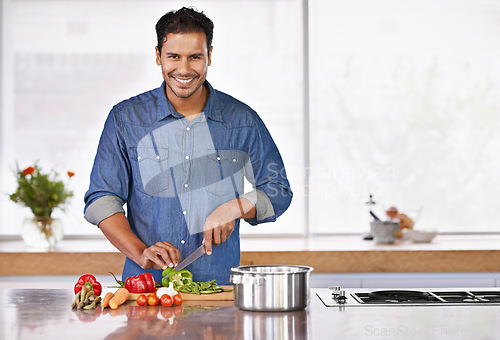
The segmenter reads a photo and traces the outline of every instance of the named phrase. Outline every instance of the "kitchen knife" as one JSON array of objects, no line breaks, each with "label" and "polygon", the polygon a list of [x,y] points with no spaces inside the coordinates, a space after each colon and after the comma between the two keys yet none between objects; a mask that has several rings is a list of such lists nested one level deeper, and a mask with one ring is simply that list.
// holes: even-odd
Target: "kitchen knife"
[{"label": "kitchen knife", "polygon": [[185,258],[181,263],[174,267],[173,270],[181,270],[183,269],[200,257],[204,254],[205,254],[205,249],[203,243],[202,245]]}]

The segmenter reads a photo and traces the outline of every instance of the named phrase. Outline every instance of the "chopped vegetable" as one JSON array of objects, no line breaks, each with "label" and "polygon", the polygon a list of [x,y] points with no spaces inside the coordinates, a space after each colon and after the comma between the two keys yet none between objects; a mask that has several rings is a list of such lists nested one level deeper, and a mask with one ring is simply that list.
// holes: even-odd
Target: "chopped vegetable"
[{"label": "chopped vegetable", "polygon": [[192,282],[188,284],[180,286],[181,287],[176,287],[177,291],[187,293],[199,294],[203,294],[218,293],[224,291],[224,289],[215,283],[215,279],[211,281],[203,282]]},{"label": "chopped vegetable", "polygon": [[92,287],[95,295],[98,296],[100,295],[102,291],[102,287],[101,285],[97,280],[94,275],[90,274],[85,274],[81,276],[80,277],[74,287],[74,293],[76,294],[80,291],[81,291],[83,286],[87,283],[89,283]]},{"label": "chopped vegetable", "polygon": [[[193,281],[193,276],[191,272],[186,269],[183,269],[179,271],[174,270],[170,267],[165,269],[162,273],[163,278],[162,281],[162,285],[165,287],[169,287],[172,285],[175,290],[180,292],[198,294],[202,294],[219,293],[225,290],[217,284],[215,280],[204,282],[197,282]],[[162,294],[156,294],[161,298]],[[169,295],[173,296],[172,294]]]},{"label": "chopped vegetable", "polygon": [[125,288],[119,288],[114,294],[114,295],[110,301],[109,300],[109,305],[111,309],[117,309],[119,305],[120,305],[127,301],[129,295],[129,291]]},{"label": "chopped vegetable", "polygon": [[174,283],[174,288],[177,287],[188,284],[193,282],[193,276],[191,272],[187,269],[183,269],[179,271],[175,270],[171,267],[165,269],[162,273],[163,278],[162,283],[163,286],[168,287],[170,282]]},{"label": "chopped vegetable", "polygon": [[109,307],[109,302],[112,298],[115,295],[111,292],[108,292],[102,300],[101,304],[103,308]]}]

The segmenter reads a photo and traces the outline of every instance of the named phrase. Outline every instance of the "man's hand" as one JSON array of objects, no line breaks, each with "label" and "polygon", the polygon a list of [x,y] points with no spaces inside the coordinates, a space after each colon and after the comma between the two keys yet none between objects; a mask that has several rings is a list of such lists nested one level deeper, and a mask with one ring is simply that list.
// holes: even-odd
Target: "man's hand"
[{"label": "man's hand", "polygon": [[142,269],[147,269],[151,268],[158,269],[164,269],[168,267],[174,267],[181,262],[181,255],[179,250],[168,242],[164,241],[165,242],[159,242],[145,249],[144,250],[141,255],[136,261]]},{"label": "man's hand", "polygon": [[235,223],[235,218],[233,213],[230,208],[226,203],[220,206],[208,216],[203,227],[204,233],[204,240],[205,248],[207,255],[211,255],[212,249],[212,243],[216,246],[226,241],[230,236],[234,229]]},{"label": "man's hand", "polygon": [[255,208],[251,203],[251,202],[244,198],[238,198],[221,205],[208,216],[203,227],[204,235],[203,241],[207,255],[211,255],[212,251],[212,244],[216,246],[225,242],[229,238],[235,227],[235,220],[241,218],[251,218],[255,217]]},{"label": "man's hand", "polygon": [[154,268],[155,269],[164,269],[170,266],[174,266],[181,262],[181,258],[180,251],[168,242],[158,242],[152,246],[148,247],[133,233],[127,219],[123,213],[117,213],[107,218],[100,222],[99,227],[108,240],[118,249],[124,254],[144,269]]}]

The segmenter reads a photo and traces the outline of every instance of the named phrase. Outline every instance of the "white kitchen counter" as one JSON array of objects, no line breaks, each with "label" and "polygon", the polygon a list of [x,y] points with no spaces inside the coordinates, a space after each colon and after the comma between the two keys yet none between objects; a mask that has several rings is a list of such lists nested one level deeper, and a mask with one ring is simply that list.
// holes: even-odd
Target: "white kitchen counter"
[{"label": "white kitchen counter", "polygon": [[[500,235],[438,235],[431,243],[414,243],[408,240],[397,240],[395,244],[387,245],[376,244],[372,241],[363,240],[361,235],[337,236],[316,236],[307,238],[298,236],[278,236],[274,235],[257,237],[242,235],[241,240],[241,252],[270,251],[383,251],[387,250],[396,251],[421,251],[425,250],[434,251],[467,250],[500,250]],[[38,248],[32,248],[19,239],[0,240],[0,252],[46,252],[50,251],[59,252],[119,252],[104,236],[86,237],[79,238],[69,237],[60,242],[55,249],[50,250]]]}]

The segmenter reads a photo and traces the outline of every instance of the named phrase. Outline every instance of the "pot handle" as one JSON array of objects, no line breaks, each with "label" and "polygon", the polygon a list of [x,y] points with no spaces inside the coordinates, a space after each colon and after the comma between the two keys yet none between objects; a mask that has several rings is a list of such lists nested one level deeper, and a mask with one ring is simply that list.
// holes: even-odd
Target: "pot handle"
[{"label": "pot handle", "polygon": [[234,284],[238,284],[257,285],[264,285],[265,283],[265,277],[261,276],[252,276],[234,275],[230,275],[230,282]]}]

